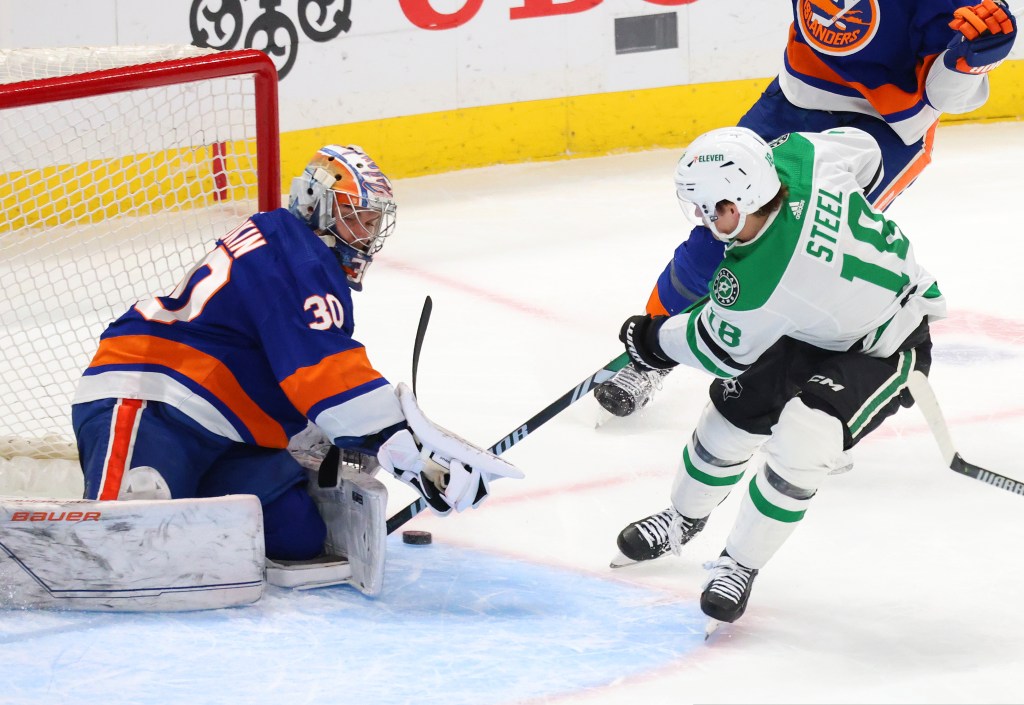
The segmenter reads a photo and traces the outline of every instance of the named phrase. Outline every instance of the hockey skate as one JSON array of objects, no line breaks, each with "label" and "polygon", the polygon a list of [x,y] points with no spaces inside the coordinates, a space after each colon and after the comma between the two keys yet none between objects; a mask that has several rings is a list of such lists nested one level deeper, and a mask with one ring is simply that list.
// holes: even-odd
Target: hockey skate
[{"label": "hockey skate", "polygon": [[610,567],[617,568],[657,558],[669,552],[678,553],[681,547],[703,529],[706,523],[706,518],[694,519],[682,516],[672,506],[661,512],[627,525],[618,535],[617,542],[619,553],[611,560]]},{"label": "hockey skate", "polygon": [[725,550],[718,559],[703,564],[711,573],[704,585],[700,603],[702,611],[710,618],[706,631],[706,638],[715,631],[721,622],[733,623],[745,613],[753,582],[759,571],[745,567],[733,559]]},{"label": "hockey skate", "polygon": [[629,416],[649,403],[656,391],[662,389],[662,381],[670,370],[643,371],[631,363],[621,369],[612,377],[597,387],[594,392],[595,397],[600,405],[611,414],[621,417]]}]

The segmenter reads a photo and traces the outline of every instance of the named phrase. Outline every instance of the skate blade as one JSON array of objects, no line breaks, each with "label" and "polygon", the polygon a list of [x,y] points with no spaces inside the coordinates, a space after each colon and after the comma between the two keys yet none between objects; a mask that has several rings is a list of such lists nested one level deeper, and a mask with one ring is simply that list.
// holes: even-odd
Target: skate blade
[{"label": "skate blade", "polygon": [[705,630],[705,641],[708,641],[713,634],[718,630],[722,623],[722,622],[713,618],[709,618],[706,625]]},{"label": "skate blade", "polygon": [[635,561],[627,557],[620,552],[610,561],[609,568],[615,569],[635,564],[639,561]]},{"label": "skate blade", "polygon": [[599,429],[604,425],[610,421],[619,418],[623,418],[614,415],[602,407],[599,407],[598,412],[598,417],[595,422],[594,428]]}]

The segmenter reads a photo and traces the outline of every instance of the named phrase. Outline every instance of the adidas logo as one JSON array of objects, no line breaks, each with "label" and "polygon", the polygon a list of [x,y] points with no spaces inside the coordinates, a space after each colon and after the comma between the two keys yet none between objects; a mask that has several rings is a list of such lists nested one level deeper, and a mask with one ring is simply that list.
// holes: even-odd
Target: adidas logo
[{"label": "adidas logo", "polygon": [[794,218],[799,219],[801,218],[804,209],[805,203],[804,199],[799,201],[793,201],[789,203],[789,206]]}]

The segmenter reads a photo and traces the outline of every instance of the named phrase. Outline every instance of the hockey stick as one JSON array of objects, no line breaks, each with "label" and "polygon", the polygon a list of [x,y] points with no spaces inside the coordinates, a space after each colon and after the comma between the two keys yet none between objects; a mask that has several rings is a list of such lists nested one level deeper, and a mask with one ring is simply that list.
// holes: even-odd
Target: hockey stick
[{"label": "hockey stick", "polygon": [[916,369],[909,375],[908,386],[915,401],[926,421],[940,449],[943,459],[953,471],[966,476],[1020,495],[1024,495],[1024,483],[999,474],[964,460],[954,447],[951,435],[932,387],[926,376]]},{"label": "hockey stick", "polygon": [[415,337],[412,358],[412,387],[414,395],[416,394],[416,384],[419,360],[426,331],[432,309],[432,301],[431,296],[427,295],[424,302]]},{"label": "hockey stick", "polygon": [[[488,451],[498,456],[523,440],[531,433],[583,397],[598,385],[610,378],[627,364],[629,360],[627,353],[623,353],[595,372],[490,447]],[[425,500],[420,498],[403,508],[387,520],[387,534],[392,533],[428,506]]]}]

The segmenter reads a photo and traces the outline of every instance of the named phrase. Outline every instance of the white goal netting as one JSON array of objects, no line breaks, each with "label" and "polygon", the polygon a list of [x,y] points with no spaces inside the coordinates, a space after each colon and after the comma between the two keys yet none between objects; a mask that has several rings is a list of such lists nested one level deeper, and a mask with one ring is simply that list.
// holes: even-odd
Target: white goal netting
[{"label": "white goal netting", "polygon": [[251,213],[281,204],[277,154],[276,79],[270,60],[255,51],[227,52],[168,46],[33,50],[0,50],[0,291],[0,457],[74,458],[69,406],[77,381],[95,352],[102,329],[141,297],[168,292],[214,241]]}]

